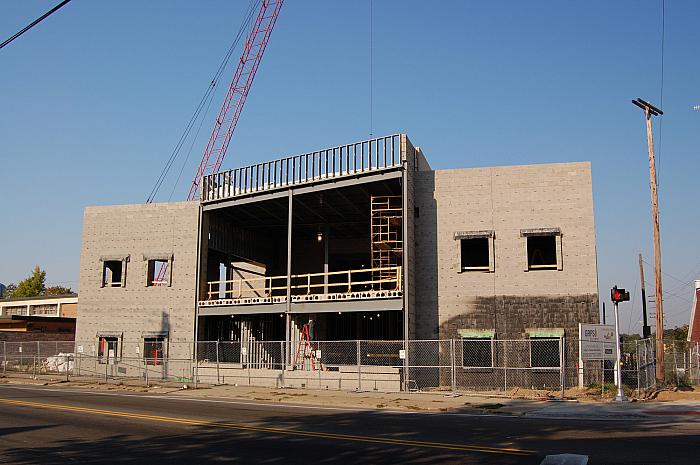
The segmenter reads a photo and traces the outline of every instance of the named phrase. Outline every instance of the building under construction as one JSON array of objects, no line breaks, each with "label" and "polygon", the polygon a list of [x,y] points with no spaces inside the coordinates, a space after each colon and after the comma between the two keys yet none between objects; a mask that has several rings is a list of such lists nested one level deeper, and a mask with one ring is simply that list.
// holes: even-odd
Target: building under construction
[{"label": "building under construction", "polygon": [[413,146],[406,135],[396,134],[260,163],[202,177],[200,201],[97,207],[85,209],[80,278],[80,294],[76,340],[89,343],[84,351],[121,353],[123,341],[143,341],[143,350],[156,344],[172,357],[188,341],[291,341],[291,348],[306,337],[314,341],[485,338],[518,339],[552,334],[576,336],[578,322],[598,322],[598,301],[591,173],[588,162],[432,171],[422,151]]}]

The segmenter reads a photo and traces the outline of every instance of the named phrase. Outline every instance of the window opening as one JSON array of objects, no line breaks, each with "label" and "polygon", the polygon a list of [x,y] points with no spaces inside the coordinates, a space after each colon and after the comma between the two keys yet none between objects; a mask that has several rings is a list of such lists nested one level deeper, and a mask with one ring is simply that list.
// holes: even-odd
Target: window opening
[{"label": "window opening", "polygon": [[119,260],[107,260],[103,262],[103,274],[102,287],[122,287],[122,283],[123,261]]},{"label": "window opening", "polygon": [[165,356],[165,338],[162,336],[157,336],[155,337],[148,337],[144,338],[144,348],[143,352],[144,362],[148,365],[161,365]]},{"label": "window opening", "polygon": [[536,338],[530,337],[530,351],[531,367],[536,368],[560,368],[560,338]]},{"label": "window opening", "polygon": [[490,270],[489,247],[489,238],[485,237],[480,237],[478,238],[466,238],[460,240],[460,253],[461,271]]},{"label": "window opening", "polygon": [[528,270],[549,269],[557,269],[556,235],[541,235],[539,236],[527,236],[527,243],[528,265]]},{"label": "window opening", "polygon": [[464,338],[462,341],[462,365],[466,368],[493,368],[493,338]]},{"label": "window opening", "polygon": [[98,359],[100,363],[113,363],[118,360],[119,356],[118,347],[119,338],[115,336],[102,336],[99,338],[98,351]]},{"label": "window opening", "polygon": [[147,286],[151,287],[168,286],[169,284],[168,277],[169,279],[168,261],[160,259],[150,259],[148,262],[148,267]]}]

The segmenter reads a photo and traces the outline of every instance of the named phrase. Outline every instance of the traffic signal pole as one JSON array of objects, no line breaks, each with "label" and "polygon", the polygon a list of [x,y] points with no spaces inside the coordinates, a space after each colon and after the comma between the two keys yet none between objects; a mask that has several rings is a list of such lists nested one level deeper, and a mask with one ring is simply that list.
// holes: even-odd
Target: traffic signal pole
[{"label": "traffic signal pole", "polygon": [[664,330],[663,297],[661,269],[660,236],[657,183],[657,178],[654,151],[651,116],[656,116],[663,115],[662,110],[639,98],[631,102],[645,111],[647,136],[651,194],[653,227],[654,253],[655,289],[656,319],[656,348],[655,352],[656,362],[656,380],[660,383],[664,383],[664,346],[663,342]]},{"label": "traffic signal pole", "polygon": [[615,337],[617,342],[616,359],[616,374],[617,394],[614,400],[620,402],[627,401],[622,386],[621,350],[622,348],[620,342],[619,322],[618,303],[616,300],[614,303],[615,329]]},{"label": "traffic signal pole", "polygon": [[621,361],[622,345],[620,339],[619,320],[618,303],[625,301],[629,301],[629,293],[624,289],[619,289],[615,285],[611,290],[611,299],[614,305],[615,332],[616,348],[616,376],[617,394],[615,398],[615,401],[623,402],[628,400],[624,394],[622,380],[622,366]]}]

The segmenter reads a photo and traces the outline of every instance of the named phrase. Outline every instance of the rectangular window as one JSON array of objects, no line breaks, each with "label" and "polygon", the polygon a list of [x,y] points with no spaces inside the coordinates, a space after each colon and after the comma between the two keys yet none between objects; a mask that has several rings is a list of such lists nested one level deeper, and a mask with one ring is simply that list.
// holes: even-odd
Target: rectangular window
[{"label": "rectangular window", "polygon": [[490,270],[489,237],[478,237],[476,238],[465,238],[460,240],[460,253],[461,271],[486,271]]},{"label": "rectangular window", "polygon": [[458,231],[454,232],[454,237],[455,241],[459,241],[459,251],[454,252],[456,257],[458,252],[458,258],[459,272],[472,271],[492,272],[495,270],[494,263],[494,239],[495,235],[493,230],[481,230],[479,231]]},{"label": "rectangular window", "polygon": [[143,352],[144,362],[149,365],[161,365],[165,356],[165,338],[161,335],[156,337],[148,337],[144,338],[144,348]]},{"label": "rectangular window", "polygon": [[557,250],[557,235],[534,235],[526,237],[527,246],[528,270],[558,269]]},{"label": "rectangular window", "polygon": [[103,272],[102,287],[122,287],[123,260],[104,260],[103,263]]},{"label": "rectangular window", "polygon": [[542,338],[530,337],[530,359],[532,368],[560,368],[560,338]]},{"label": "rectangular window", "polygon": [[462,341],[462,365],[466,368],[493,368],[493,339],[489,338],[464,338]]},{"label": "rectangular window", "polygon": [[168,260],[156,259],[148,260],[147,283],[148,287],[168,286],[170,273]]},{"label": "rectangular window", "polygon": [[119,347],[119,338],[115,336],[100,336],[98,346],[98,359],[100,363],[113,363],[120,358]]}]

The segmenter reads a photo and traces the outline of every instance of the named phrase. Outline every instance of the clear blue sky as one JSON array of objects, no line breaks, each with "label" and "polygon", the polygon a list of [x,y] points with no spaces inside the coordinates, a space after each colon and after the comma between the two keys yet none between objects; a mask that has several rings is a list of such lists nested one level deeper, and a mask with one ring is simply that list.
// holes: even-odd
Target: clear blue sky
[{"label": "clear blue sky", "polygon": [[[622,330],[638,330],[640,309],[637,256],[640,251],[652,262],[648,168],[642,112],[629,102],[637,96],[661,105],[661,0],[563,2],[557,1],[374,1],[374,135],[402,131],[426,152],[434,168],[444,168],[591,160],[593,171],[601,300],[608,300],[608,289],[615,283],[633,292],[633,302],[623,305]],[[0,222],[0,283],[17,282],[37,263],[47,270],[49,281],[77,288],[82,216],[84,206],[143,202],[241,23],[248,1],[99,1],[75,0],[0,52],[0,183],[3,211]],[[224,165],[229,167],[366,138],[369,133],[369,0],[337,2],[286,0]],[[688,322],[692,279],[700,277],[698,154],[700,150],[700,113],[691,109],[700,102],[700,1],[667,0],[663,132],[658,131],[662,241],[667,320],[672,325]],[[5,39],[59,1],[5,0],[0,5],[0,41]],[[183,198],[206,141],[198,140],[174,197]],[[214,115],[209,114],[199,139],[208,136]],[[167,198],[175,180],[169,180],[160,199]],[[227,70],[220,87],[226,87],[234,69]],[[653,267],[646,266],[647,281],[653,282]],[[211,109],[215,113],[222,98],[217,94]]]}]

